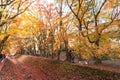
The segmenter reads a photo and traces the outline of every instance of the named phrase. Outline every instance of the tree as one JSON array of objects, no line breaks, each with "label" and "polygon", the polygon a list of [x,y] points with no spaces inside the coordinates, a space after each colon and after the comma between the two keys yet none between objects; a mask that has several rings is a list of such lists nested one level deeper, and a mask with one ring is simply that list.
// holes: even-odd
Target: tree
[{"label": "tree", "polygon": [[[40,34],[38,38],[39,42],[40,42],[39,47],[40,50],[44,52],[44,53],[47,57],[50,56],[51,56],[52,59],[54,56],[53,57],[54,53],[54,49],[55,37],[55,33],[57,25],[57,22],[52,21],[58,17],[58,14],[57,14],[55,5],[52,3],[48,3],[45,1],[39,1],[41,2],[37,3],[37,7],[38,11],[39,19],[40,20],[42,21],[44,25],[42,27],[44,28],[41,30],[39,30],[39,34]],[[45,3],[47,4],[43,4],[43,2]],[[42,49],[43,47],[43,51]]]},{"label": "tree", "polygon": [[[109,28],[110,26],[118,16],[120,12],[117,11],[117,9],[118,5],[116,5],[120,2],[118,0],[110,1],[112,0],[107,1],[109,0],[100,1],[92,0],[87,1],[81,0],[74,0],[70,1],[66,0],[67,2],[67,4],[71,11],[75,17],[78,23],[75,23],[77,28],[78,28],[79,32],[79,36],[82,36],[88,39],[89,43],[96,45],[95,50],[98,51],[100,47],[100,43],[101,39],[104,34],[105,30]],[[93,54],[96,60],[100,62],[101,63],[100,59],[96,56],[97,53],[96,52],[94,53]],[[106,10],[106,6],[108,8],[108,6],[106,5],[112,5],[109,7],[110,9],[108,10],[110,11]],[[109,11],[107,13],[107,18],[104,12],[107,12],[105,11]],[[106,23],[101,22],[103,21]]]},{"label": "tree", "polygon": [[[2,34],[3,33],[5,33],[8,27],[7,23],[8,24],[10,24],[10,21],[17,17],[19,15],[23,13],[27,10],[31,3],[27,3],[29,2],[26,0],[1,0],[0,3],[0,26],[1,30],[3,28],[5,28],[4,32],[2,30]],[[7,34],[6,34],[2,41],[0,42],[1,46],[0,44],[0,49],[2,52],[2,46],[3,48],[4,44],[9,37],[11,35]]]},{"label": "tree", "polygon": [[[66,4],[65,1],[66,0],[57,0],[56,2],[57,6],[55,7],[57,7],[57,11],[58,15],[59,16],[57,21],[59,21],[58,26],[58,30],[57,28],[58,32],[57,38],[58,36],[57,40],[58,39],[60,44],[59,44],[58,59],[59,61],[60,57],[60,53],[62,52],[62,47],[63,45],[66,53],[66,60],[70,62],[71,60],[69,50],[68,52],[69,48],[68,50],[69,47],[69,46],[68,42],[69,44],[68,37],[68,32],[70,31],[68,31],[70,27],[69,26],[71,22],[70,23],[71,19],[72,18],[69,18],[70,13],[65,13],[66,10],[67,12],[67,8],[65,4]],[[70,19],[69,21],[67,20]]]}]

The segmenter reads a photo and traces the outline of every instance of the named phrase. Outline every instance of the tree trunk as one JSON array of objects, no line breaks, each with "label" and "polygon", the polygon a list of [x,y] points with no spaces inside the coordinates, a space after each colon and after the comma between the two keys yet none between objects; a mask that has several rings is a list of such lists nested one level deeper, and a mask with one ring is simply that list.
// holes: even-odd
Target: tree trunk
[{"label": "tree trunk", "polygon": [[71,57],[69,52],[68,51],[67,49],[66,52],[66,61],[71,62]]},{"label": "tree trunk", "polygon": [[[95,63],[96,64],[102,64],[102,60],[99,58],[95,56],[94,55]],[[96,47],[97,45],[97,51],[99,48],[99,40],[100,42],[99,38],[95,43]]]},{"label": "tree trunk", "polygon": [[52,41],[52,44],[51,55],[52,60],[54,57],[54,46],[53,48],[54,43]]},{"label": "tree trunk", "polygon": [[102,60],[99,58],[95,58],[95,64],[98,64],[96,65],[101,64],[102,64]]},{"label": "tree trunk", "polygon": [[34,51],[34,57],[36,55],[36,51],[35,42],[34,44],[34,49],[33,53]]},{"label": "tree trunk", "polygon": [[41,57],[42,54],[42,50],[40,46],[39,48],[39,54]]},{"label": "tree trunk", "polygon": [[57,60],[60,60],[60,56],[62,47],[60,43],[60,47],[57,53]]},{"label": "tree trunk", "polygon": [[6,42],[10,35],[6,35],[0,43],[0,54],[2,52],[5,41]]},{"label": "tree trunk", "polygon": [[71,62],[71,56],[68,50],[68,40],[66,40],[64,41],[65,45],[66,57],[66,61]]},{"label": "tree trunk", "polygon": [[52,51],[51,56],[52,60],[54,57],[54,53]]},{"label": "tree trunk", "polygon": [[60,60],[60,55],[61,51],[58,51],[57,60]]},{"label": "tree trunk", "polygon": [[45,46],[43,49],[43,55],[45,58],[46,55]]}]

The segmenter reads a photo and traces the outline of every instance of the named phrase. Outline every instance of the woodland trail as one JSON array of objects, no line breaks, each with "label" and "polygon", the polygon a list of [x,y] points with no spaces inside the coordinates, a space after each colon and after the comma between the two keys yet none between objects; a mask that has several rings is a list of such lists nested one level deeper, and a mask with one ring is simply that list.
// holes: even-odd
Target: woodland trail
[{"label": "woodland trail", "polygon": [[32,66],[30,66],[25,63],[23,62],[25,61],[19,61],[19,59],[14,59],[16,58],[11,59],[13,58],[9,58],[5,60],[3,67],[0,72],[0,80],[47,80],[44,74],[42,73],[41,75],[41,73],[36,70],[38,69],[33,69]]},{"label": "woodland trail", "polygon": [[[0,63],[0,80],[106,80],[120,80],[119,74],[115,73],[116,75],[112,74],[112,73],[108,75],[108,73],[104,75],[98,73],[102,71],[98,71],[100,70],[106,70],[114,72],[119,72],[120,68],[116,68],[115,70],[111,70],[115,68],[105,66],[83,65],[78,64],[74,63],[61,62],[57,62],[53,60],[44,58],[37,57],[33,56],[28,56],[22,55],[18,57],[9,57],[5,59],[3,63]],[[113,78],[111,79],[111,74],[112,76]],[[107,79],[102,79],[103,77]],[[92,67],[93,68],[88,68],[88,67]],[[108,79],[106,78],[107,76],[108,78]],[[98,69],[93,69],[96,68]],[[95,79],[98,78],[100,79]],[[75,65],[77,66],[74,66]],[[113,79],[114,78],[116,79]]]}]

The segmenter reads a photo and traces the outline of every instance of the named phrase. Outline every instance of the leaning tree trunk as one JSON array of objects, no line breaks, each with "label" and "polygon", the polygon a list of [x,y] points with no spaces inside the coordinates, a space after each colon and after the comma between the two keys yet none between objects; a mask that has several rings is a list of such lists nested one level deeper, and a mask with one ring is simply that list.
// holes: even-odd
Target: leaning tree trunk
[{"label": "leaning tree trunk", "polygon": [[10,35],[6,35],[3,39],[2,41],[1,39],[0,46],[0,54],[2,52],[5,41],[6,42]]}]

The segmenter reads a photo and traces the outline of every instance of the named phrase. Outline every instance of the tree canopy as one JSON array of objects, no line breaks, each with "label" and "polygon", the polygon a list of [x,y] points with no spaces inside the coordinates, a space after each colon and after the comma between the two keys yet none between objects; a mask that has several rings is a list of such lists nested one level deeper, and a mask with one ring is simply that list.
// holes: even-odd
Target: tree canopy
[{"label": "tree canopy", "polygon": [[120,51],[119,53],[120,45],[119,41],[120,21],[120,1],[118,0],[65,0],[57,0],[50,3],[44,0],[28,1],[30,0],[1,0],[0,3],[0,51],[7,54],[16,53],[26,54],[39,55],[53,58],[57,56],[57,59],[60,59],[60,54],[64,51],[66,54],[66,60],[70,62],[70,55],[69,51],[72,50],[76,55],[80,55],[81,58],[87,60],[93,59],[98,60],[102,59],[103,56],[107,54],[109,56],[113,55],[114,54],[118,56],[120,56]]}]

